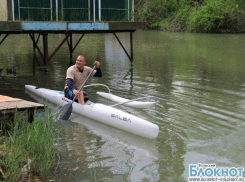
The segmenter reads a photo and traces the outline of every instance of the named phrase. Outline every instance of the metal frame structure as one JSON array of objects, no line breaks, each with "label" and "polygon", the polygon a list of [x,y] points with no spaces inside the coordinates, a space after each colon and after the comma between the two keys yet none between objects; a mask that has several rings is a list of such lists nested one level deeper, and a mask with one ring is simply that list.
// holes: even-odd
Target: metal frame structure
[{"label": "metal frame structure", "polygon": [[[83,23],[75,22],[77,23],[69,22],[30,22],[0,22],[0,37],[5,34],[5,35],[0,41],[0,45],[5,41],[9,34],[29,34],[30,37],[33,43],[33,49],[34,55],[37,51],[40,55],[43,62],[44,67],[49,67],[49,63],[64,43],[67,42],[70,56],[70,63],[72,63],[72,56],[74,51],[78,45],[81,41],[85,34],[104,33],[109,33],[114,35],[130,61],[133,65],[133,32],[135,32],[137,28],[144,29],[146,28],[146,24],[143,22],[123,22],[87,23]],[[56,49],[49,55],[48,38],[48,34],[61,34],[65,35],[64,39],[58,45]],[[122,43],[116,33],[122,33],[122,32],[130,34],[130,47],[126,49]],[[40,49],[38,45],[40,37],[41,35],[43,40],[42,39],[43,50]],[[81,35],[75,43],[73,39],[73,34],[79,34]],[[39,35],[35,40],[35,34]],[[38,62],[39,66],[42,65]]]},{"label": "metal frame structure", "polygon": [[[39,68],[49,68],[49,64],[51,60],[66,41],[68,46],[70,57],[70,65],[71,65],[73,60],[72,56],[74,51],[78,45],[81,41],[85,34],[90,34],[94,32],[87,32],[81,33],[81,35],[79,39],[75,42],[75,45],[73,42],[73,36],[74,32],[65,33],[65,37],[64,38],[54,51],[50,54],[49,55],[48,40],[48,34],[50,33],[40,32],[30,32],[28,33],[33,43],[33,47],[34,59],[37,60],[37,61]],[[113,33],[119,43],[127,56],[131,62],[132,65],[133,63],[133,32],[136,30],[129,30],[131,31],[126,31],[130,33],[130,50],[129,54],[128,52],[118,37],[115,31],[109,32],[106,33]],[[43,37],[43,50],[42,52],[38,45],[41,34]],[[36,56],[36,50],[37,50],[40,56],[43,61],[43,65],[42,67]],[[8,36],[10,34],[5,34],[5,35],[1,41],[0,39],[0,46]],[[35,34],[38,34],[37,38],[35,38]],[[0,32],[0,36],[1,38],[1,34]],[[100,32],[103,33],[105,32]]]},{"label": "metal frame structure", "polygon": [[[45,29],[47,22],[12,22],[0,23],[0,39],[2,34],[6,34],[0,41],[0,46],[5,40],[9,34],[29,34],[33,44],[34,59],[38,61],[37,62],[40,68],[41,65],[37,59],[36,54],[37,50],[40,55],[43,62],[43,68],[48,68],[50,60],[51,60],[65,42],[67,42],[70,54],[70,65],[72,62],[72,55],[74,51],[78,45],[81,41],[85,34],[100,33],[112,33],[115,37],[123,49],[125,53],[133,65],[133,32],[135,32],[137,28],[142,29],[146,29],[146,25],[144,22],[99,22],[101,23],[96,22],[95,11],[96,5],[95,7],[96,0],[93,0],[93,22],[81,23],[58,22],[59,18],[58,17],[58,0],[55,1],[56,7],[56,21],[48,23],[49,24],[48,29]],[[64,34],[65,37],[53,52],[49,56],[48,41],[48,34]],[[130,33],[130,52],[128,52],[116,34],[122,32],[126,32]],[[98,0],[98,9],[99,21],[101,21],[101,11],[105,10],[128,11],[128,21],[130,12],[129,0],[128,1],[128,9],[106,8],[101,8],[101,0]],[[18,0],[18,17],[20,21],[21,9],[46,9],[50,10],[51,16],[50,15],[51,22],[53,18],[52,13],[52,0],[50,0],[50,8],[26,7],[20,7],[20,0]],[[88,10],[88,21],[90,21],[90,15],[91,7],[90,0],[88,0],[88,8],[63,8],[63,0],[61,0],[61,5],[62,19],[64,18],[63,11],[69,9],[84,9]],[[41,34],[43,37],[43,51],[39,48],[38,44]],[[80,34],[81,36],[73,46],[73,34]],[[13,20],[15,20],[14,11],[14,0],[12,0]],[[21,27],[23,23],[23,26],[28,28],[27,29]],[[35,34],[38,34],[37,39],[35,38]],[[55,28],[49,28],[53,26]],[[40,27],[37,26],[40,24]],[[134,0],[131,1],[134,2]]]}]

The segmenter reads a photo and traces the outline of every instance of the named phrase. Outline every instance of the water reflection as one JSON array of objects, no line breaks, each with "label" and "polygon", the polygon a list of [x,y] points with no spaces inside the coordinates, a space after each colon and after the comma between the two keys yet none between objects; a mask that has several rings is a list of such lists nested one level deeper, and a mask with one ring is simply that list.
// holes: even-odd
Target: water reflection
[{"label": "water reflection", "polygon": [[[87,180],[93,181],[100,180],[110,180],[114,181],[117,180],[122,181],[126,179],[128,181],[141,181],[148,178],[151,181],[157,181],[160,179],[158,159],[160,161],[155,139],[153,140],[147,139],[106,125],[85,117],[74,114],[71,115],[71,120],[65,121],[58,121],[63,131],[57,140],[57,144],[56,145],[58,150],[57,161],[57,166],[53,174],[57,181],[65,181],[70,180],[74,181]],[[31,97],[40,102],[44,102],[42,99],[33,94],[28,91],[26,91]],[[51,111],[60,110],[54,104],[48,104]]]},{"label": "water reflection", "polygon": [[[154,161],[158,160],[158,151],[154,141],[139,137],[134,135],[100,123],[96,121],[76,115],[72,115],[71,123],[70,122],[65,123],[65,132],[64,136],[66,141],[64,144],[66,145],[68,151],[74,155],[75,161],[64,159],[66,162],[64,167],[61,163],[59,168],[63,168],[68,165],[74,165],[74,162],[77,163],[77,170],[69,173],[66,172],[65,176],[75,176],[71,173],[80,173],[80,165],[84,165],[85,162],[89,171],[96,171],[96,175],[92,178],[88,176],[90,180],[94,178],[98,180],[105,179],[107,178],[113,180],[115,175],[121,175],[121,179],[125,178],[125,174],[129,181],[136,181],[146,179],[150,179],[150,181],[157,181],[159,177],[158,169],[159,165]],[[76,176],[72,181],[78,181],[77,174]],[[66,158],[66,156],[62,154],[62,158]],[[63,122],[62,126],[64,126],[64,120]],[[87,170],[83,173],[89,172]],[[83,174],[83,181],[85,179]],[[64,175],[60,178],[63,179]]]}]

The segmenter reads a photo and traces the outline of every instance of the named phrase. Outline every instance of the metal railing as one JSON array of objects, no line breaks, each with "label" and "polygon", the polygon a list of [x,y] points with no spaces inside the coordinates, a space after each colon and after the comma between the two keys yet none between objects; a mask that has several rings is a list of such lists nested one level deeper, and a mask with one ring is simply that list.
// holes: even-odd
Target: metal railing
[{"label": "metal railing", "polygon": [[99,16],[99,21],[101,21],[101,11],[104,10],[108,10],[123,11],[128,11],[128,20],[129,22],[130,15],[130,11],[129,0],[128,1],[128,8],[126,9],[110,8],[101,8],[101,0],[98,0],[98,10],[99,14],[98,12]]},{"label": "metal railing", "polygon": [[64,20],[64,10],[88,10],[88,21],[90,21],[90,0],[88,0],[88,8],[64,8],[63,5],[63,0],[61,0],[61,6],[62,20]]},{"label": "metal railing", "polygon": [[50,19],[52,22],[52,0],[50,0],[50,8],[46,8],[32,7],[21,7],[20,4],[20,0],[18,0],[18,16],[20,21],[20,10],[23,9],[36,9],[41,10],[39,9],[48,10],[50,9]]},{"label": "metal railing", "polygon": [[[127,9],[111,8],[102,8],[101,5],[101,1],[103,0],[98,0],[98,18],[100,22],[101,20],[101,12],[106,10],[121,11],[127,11],[128,17],[128,21],[130,21],[130,1],[128,0],[128,5]],[[50,0],[50,7],[45,8],[35,7],[25,7],[20,5],[20,1],[22,0],[18,0],[18,18],[20,21],[21,15],[21,9],[29,9],[46,10],[50,10],[50,18],[51,22],[53,19],[52,9],[53,7],[52,0]],[[64,10],[87,10],[88,12],[88,21],[92,20],[90,16],[91,10],[90,0],[88,0],[88,7],[86,8],[68,8],[64,7],[63,2],[65,0],[61,0],[61,12],[62,20],[64,20]],[[95,22],[96,18],[96,14],[95,16],[96,10],[96,0],[93,0],[93,22]],[[59,21],[58,14],[59,14],[58,1],[59,0],[56,0],[55,3],[56,3],[55,7],[56,17],[56,21]],[[12,0],[12,9],[13,21],[15,21],[14,8],[14,0]],[[132,6],[134,2],[135,1],[132,1]]]}]

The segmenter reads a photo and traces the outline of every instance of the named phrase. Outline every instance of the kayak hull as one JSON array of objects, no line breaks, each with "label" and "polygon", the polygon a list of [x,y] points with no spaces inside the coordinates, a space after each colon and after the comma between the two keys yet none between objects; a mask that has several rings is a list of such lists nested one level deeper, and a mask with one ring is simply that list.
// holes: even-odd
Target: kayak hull
[{"label": "kayak hull", "polygon": [[[150,122],[133,115],[125,112],[121,110],[99,103],[91,103],[87,105],[81,105],[75,102],[72,104],[73,112],[78,114],[95,120],[112,126],[129,132],[143,137],[150,138],[157,138],[159,131],[159,127],[156,125]],[[59,91],[42,88],[37,88],[31,85],[25,85],[25,88],[31,92],[55,104],[62,106],[66,104],[71,102],[69,99],[65,98],[63,94]]]}]

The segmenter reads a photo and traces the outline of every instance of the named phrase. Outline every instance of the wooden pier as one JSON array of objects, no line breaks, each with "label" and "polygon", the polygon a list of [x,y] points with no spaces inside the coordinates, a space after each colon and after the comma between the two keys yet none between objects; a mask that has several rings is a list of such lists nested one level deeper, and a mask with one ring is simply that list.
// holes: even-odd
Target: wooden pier
[{"label": "wooden pier", "polygon": [[25,111],[27,110],[28,117],[28,121],[31,122],[33,121],[34,117],[34,110],[37,109],[44,109],[45,106],[42,104],[37,103],[24,100],[16,98],[8,97],[9,96],[0,95],[0,116],[7,115],[14,116],[15,112],[18,111]]}]

